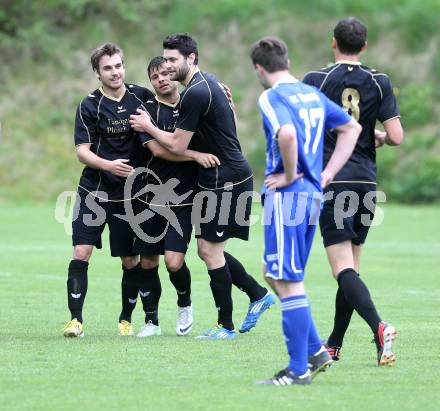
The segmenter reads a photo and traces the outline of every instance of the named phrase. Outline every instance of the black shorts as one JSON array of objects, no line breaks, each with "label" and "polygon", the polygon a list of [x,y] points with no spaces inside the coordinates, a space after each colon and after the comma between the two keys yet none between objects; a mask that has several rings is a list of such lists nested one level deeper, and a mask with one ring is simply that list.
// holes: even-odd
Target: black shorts
[{"label": "black shorts", "polygon": [[193,206],[192,221],[195,228],[196,238],[201,238],[210,242],[223,242],[230,238],[238,238],[247,241],[249,237],[249,230],[253,191],[253,179],[252,176],[240,183],[228,185],[223,189],[209,190],[201,190],[195,197]]},{"label": "black shorts", "polygon": [[331,184],[324,191],[325,199],[320,217],[320,228],[323,239],[324,245],[326,247],[349,240],[356,245],[360,245],[365,242],[370,226],[374,216],[376,200],[376,185],[371,183],[363,183],[351,182],[343,183],[336,182]]},{"label": "black shorts", "polygon": [[139,226],[142,232],[135,232],[135,240],[133,249],[136,253],[144,256],[163,255],[165,251],[170,251],[186,253],[191,237],[192,232],[191,215],[191,206],[184,206],[164,207],[150,206],[137,199],[135,205],[136,214],[145,210],[149,210],[150,212]]},{"label": "black shorts", "polygon": [[107,223],[109,230],[109,238],[111,255],[115,257],[136,255],[132,250],[134,238],[134,234],[128,222],[116,217],[116,214],[125,215],[124,201],[119,202],[100,200],[93,195],[82,192],[78,192],[74,210],[72,225],[72,240],[73,246],[80,245],[94,245],[97,249],[102,249],[102,243],[101,236],[105,226]]}]

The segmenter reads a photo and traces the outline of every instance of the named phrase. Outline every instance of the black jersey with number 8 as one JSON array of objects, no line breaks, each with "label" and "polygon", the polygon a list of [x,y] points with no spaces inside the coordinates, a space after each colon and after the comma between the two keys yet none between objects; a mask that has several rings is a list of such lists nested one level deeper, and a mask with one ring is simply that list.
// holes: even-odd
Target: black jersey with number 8
[{"label": "black jersey with number 8", "polygon": [[[329,67],[307,73],[303,81],[308,84],[316,87],[332,100],[339,105],[356,120],[361,124],[362,130],[353,153],[349,160],[337,175],[334,181],[353,181],[376,182],[376,157],[374,132],[376,121],[385,122],[400,115],[397,103],[390,80],[387,75],[353,61],[341,61]],[[328,162],[334,150],[336,142],[336,133],[329,131],[325,134],[324,155],[324,165]]]}]

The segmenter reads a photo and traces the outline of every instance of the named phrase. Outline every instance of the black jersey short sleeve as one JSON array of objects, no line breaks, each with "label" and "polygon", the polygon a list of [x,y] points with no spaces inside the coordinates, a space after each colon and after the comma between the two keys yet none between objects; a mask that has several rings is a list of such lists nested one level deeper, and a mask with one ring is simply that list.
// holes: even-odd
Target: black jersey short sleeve
[{"label": "black jersey short sleeve", "polygon": [[75,145],[88,144],[93,144],[95,140],[96,128],[96,115],[94,115],[92,108],[89,103],[87,105],[87,100],[83,100],[78,106],[76,114],[75,123],[74,139]]},{"label": "black jersey short sleeve", "polygon": [[312,72],[307,72],[302,81],[304,83],[315,87],[319,89],[321,85],[323,76],[323,73],[322,73],[314,71]]},{"label": "black jersey short sleeve", "polygon": [[142,145],[144,145],[150,142],[155,140],[154,138],[147,133],[146,133],[140,132],[142,133],[138,133],[138,135]]},{"label": "black jersey short sleeve", "polygon": [[384,122],[392,118],[400,116],[399,108],[398,107],[396,97],[395,97],[391,83],[388,77],[384,74],[380,74],[375,76],[375,78],[378,83],[382,93],[382,100],[379,108],[377,117],[380,122]]},{"label": "black jersey short sleeve", "polygon": [[198,83],[195,83],[194,86],[190,86],[183,94],[181,100],[179,110],[179,117],[176,123],[176,128],[188,131],[194,132],[197,130],[200,118],[209,110],[210,98],[209,89],[205,87],[197,87]]}]

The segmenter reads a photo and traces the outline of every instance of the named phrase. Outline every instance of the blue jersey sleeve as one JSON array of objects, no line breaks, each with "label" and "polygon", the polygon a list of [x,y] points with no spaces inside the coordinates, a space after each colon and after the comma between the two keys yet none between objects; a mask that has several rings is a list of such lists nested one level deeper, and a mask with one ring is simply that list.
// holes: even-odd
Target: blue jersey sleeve
[{"label": "blue jersey sleeve", "polygon": [[332,129],[339,126],[347,123],[351,121],[351,116],[346,112],[338,105],[328,98],[322,94],[326,109],[326,113],[325,126],[326,129]]},{"label": "blue jersey sleeve", "polygon": [[290,115],[289,111],[286,106],[281,97],[276,93],[270,90],[263,93],[260,97],[259,102],[259,106],[262,114],[263,122],[264,129],[270,133],[270,137],[275,136],[283,125],[294,124]]}]

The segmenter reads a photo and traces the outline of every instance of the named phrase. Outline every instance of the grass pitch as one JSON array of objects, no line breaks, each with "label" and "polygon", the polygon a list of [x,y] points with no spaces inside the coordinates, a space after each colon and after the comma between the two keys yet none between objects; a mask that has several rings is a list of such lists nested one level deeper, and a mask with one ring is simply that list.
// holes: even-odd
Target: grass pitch
[{"label": "grass pitch", "polygon": [[[371,230],[364,253],[361,275],[368,285],[383,319],[392,322],[399,331],[395,348],[397,362],[394,369],[378,369],[375,360],[375,350],[368,327],[355,314],[345,341],[342,360],[331,369],[317,376],[311,386],[271,387],[254,386],[254,382],[272,375],[286,365],[287,358],[281,332],[279,303],[264,315],[256,329],[231,341],[197,341],[193,337],[213,324],[216,316],[205,269],[196,256],[193,242],[187,261],[192,273],[193,302],[195,313],[195,326],[189,337],[175,336],[176,297],[165,270],[161,269],[163,292],[160,308],[162,336],[148,339],[122,338],[117,336],[117,321],[120,309],[120,261],[110,257],[106,240],[103,250],[93,252],[89,271],[89,288],[84,311],[85,338],[72,340],[61,337],[63,324],[69,318],[65,286],[67,266],[71,256],[70,238],[64,233],[63,226],[55,222],[53,207],[3,206],[0,210],[0,410],[7,410],[264,410],[438,410],[440,406],[440,267],[440,212],[438,207],[408,207],[386,206],[384,224]],[[327,337],[332,325],[335,284],[331,277],[320,239],[317,232],[306,278],[306,285],[321,338]],[[252,274],[261,279],[262,227],[256,224],[252,229],[251,242],[231,241],[227,249],[241,260]],[[237,327],[246,313],[248,302],[246,296],[234,289],[234,320]],[[133,319],[137,331],[143,323],[141,305],[139,300]]]}]

